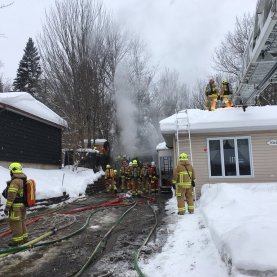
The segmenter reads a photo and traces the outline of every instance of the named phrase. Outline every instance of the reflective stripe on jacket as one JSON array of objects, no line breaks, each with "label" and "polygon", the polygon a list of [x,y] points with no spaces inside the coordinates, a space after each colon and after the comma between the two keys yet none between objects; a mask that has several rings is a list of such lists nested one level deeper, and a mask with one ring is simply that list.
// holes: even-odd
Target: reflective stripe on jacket
[{"label": "reflective stripe on jacket", "polygon": [[194,180],[195,180],[195,173],[193,168],[191,164],[187,161],[180,161],[173,173],[173,177],[172,181],[173,183],[177,183],[177,185],[188,187],[192,186],[191,185],[191,181]]},{"label": "reflective stripe on jacket", "polygon": [[7,198],[6,207],[9,211],[12,206],[13,208],[13,210],[21,209],[22,205],[23,206],[25,205],[18,200],[22,199],[23,202],[23,183],[24,185],[23,179],[25,179],[27,178],[25,174],[21,173],[14,173],[12,179],[8,188]]}]

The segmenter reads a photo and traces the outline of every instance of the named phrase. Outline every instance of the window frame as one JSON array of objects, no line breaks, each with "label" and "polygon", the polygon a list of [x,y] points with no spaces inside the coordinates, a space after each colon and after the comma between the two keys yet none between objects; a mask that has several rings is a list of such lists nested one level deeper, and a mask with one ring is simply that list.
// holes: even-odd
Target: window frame
[{"label": "window frame", "polygon": [[[208,164],[209,178],[217,179],[224,178],[229,179],[236,178],[234,179],[241,178],[253,178],[254,176],[253,156],[252,153],[252,145],[251,136],[229,136],[227,137],[221,137],[207,138],[207,142],[208,160]],[[236,162],[236,172],[237,174],[233,176],[225,176],[224,161],[224,157],[223,140],[227,140],[229,139],[233,139],[234,141],[234,147]],[[251,174],[249,175],[238,175],[239,171],[238,148],[237,141],[239,139],[247,139],[248,141],[250,165],[250,170]],[[215,140],[216,140],[220,142],[220,147],[221,167],[222,175],[220,176],[212,176],[211,174],[210,159],[210,143],[208,142]]]}]

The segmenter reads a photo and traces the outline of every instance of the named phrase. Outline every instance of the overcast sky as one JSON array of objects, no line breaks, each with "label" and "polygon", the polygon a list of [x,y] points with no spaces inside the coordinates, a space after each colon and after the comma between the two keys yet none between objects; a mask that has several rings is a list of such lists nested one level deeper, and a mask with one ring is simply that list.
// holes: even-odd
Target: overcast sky
[{"label": "overcast sky", "polygon": [[[130,31],[140,35],[141,39],[148,45],[148,49],[153,59],[153,63],[168,67],[177,70],[180,74],[180,79],[189,85],[200,79],[207,79],[212,72],[211,63],[213,50],[218,46],[228,32],[234,29],[236,16],[240,17],[247,12],[254,14],[257,0],[103,0],[105,7],[113,13],[115,18],[130,29]],[[13,1],[13,5],[4,9],[0,9],[0,34],[5,34],[0,39],[0,59],[4,65],[0,70],[6,78],[14,79],[18,65],[29,37],[33,38],[36,44],[36,38],[44,21],[44,12],[56,1],[52,0],[0,0],[0,4],[5,4]]]}]

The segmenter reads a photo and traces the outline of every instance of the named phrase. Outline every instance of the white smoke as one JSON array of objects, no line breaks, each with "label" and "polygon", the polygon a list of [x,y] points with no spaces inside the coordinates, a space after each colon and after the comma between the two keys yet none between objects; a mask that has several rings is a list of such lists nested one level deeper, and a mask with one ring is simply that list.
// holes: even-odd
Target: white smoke
[{"label": "white smoke", "polygon": [[121,131],[121,136],[120,140],[122,145],[124,149],[129,155],[134,156],[138,150],[136,146],[138,142],[137,137],[137,127],[135,119],[138,112],[137,108],[134,104],[132,100],[132,95],[133,89],[130,84],[128,80],[129,76],[127,69],[128,67],[122,63],[118,67],[115,77],[115,81],[117,112],[117,117]]}]

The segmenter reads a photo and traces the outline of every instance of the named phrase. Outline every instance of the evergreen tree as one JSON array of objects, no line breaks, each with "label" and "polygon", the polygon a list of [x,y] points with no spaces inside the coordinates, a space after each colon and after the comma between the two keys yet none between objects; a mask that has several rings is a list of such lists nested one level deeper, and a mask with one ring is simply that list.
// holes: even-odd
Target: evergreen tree
[{"label": "evergreen tree", "polygon": [[28,92],[33,95],[33,96],[37,94],[37,90],[39,86],[39,81],[41,74],[41,68],[39,62],[40,58],[38,54],[37,48],[35,47],[33,42],[31,38],[29,38],[29,39],[24,50],[24,54],[22,59],[19,64],[19,67],[17,71],[17,76],[14,81],[13,86],[13,90],[16,91],[23,91]]},{"label": "evergreen tree", "polygon": [[2,93],[4,89],[4,85],[1,78],[0,79],[0,93]]}]

